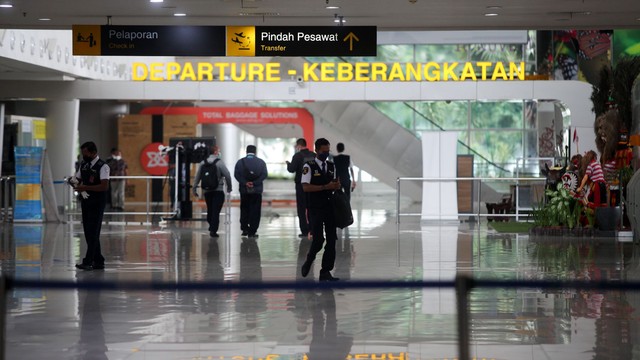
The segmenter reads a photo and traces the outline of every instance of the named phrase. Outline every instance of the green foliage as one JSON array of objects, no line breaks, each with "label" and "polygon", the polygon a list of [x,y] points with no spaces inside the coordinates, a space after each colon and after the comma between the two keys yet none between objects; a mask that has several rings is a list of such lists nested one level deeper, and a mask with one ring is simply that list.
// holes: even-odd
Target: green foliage
[{"label": "green foliage", "polygon": [[633,176],[634,175],[634,171],[632,167],[628,166],[626,167],[620,168],[617,173],[617,177],[619,178],[622,185],[626,187],[629,182]]},{"label": "green foliage", "polygon": [[592,86],[592,91],[591,100],[593,104],[592,110],[595,114],[596,118],[597,117],[605,113],[608,109],[607,103],[611,94],[612,86],[612,79],[611,68],[608,66],[602,69],[600,73],[600,77],[599,82],[597,86]]},{"label": "green foliage", "polygon": [[632,96],[633,84],[640,74],[640,57],[636,56],[626,56],[617,61],[613,74],[613,98],[617,106],[621,118],[627,129],[631,129],[632,119]]},{"label": "green foliage", "polygon": [[547,196],[548,200],[542,208],[536,209],[534,207],[533,217],[534,215],[534,223],[539,226],[566,226],[571,229],[575,227],[578,223],[580,212],[576,205],[576,201],[567,189],[564,188],[561,183],[559,183],[556,191],[552,190],[546,190],[545,195]]}]

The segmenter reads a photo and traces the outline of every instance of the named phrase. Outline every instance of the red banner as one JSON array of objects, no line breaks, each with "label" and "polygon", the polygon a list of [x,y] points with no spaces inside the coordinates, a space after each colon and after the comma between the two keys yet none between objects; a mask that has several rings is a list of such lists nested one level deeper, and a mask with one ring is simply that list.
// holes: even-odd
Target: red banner
[{"label": "red banner", "polygon": [[196,115],[198,123],[205,124],[211,123],[214,124],[226,123],[245,124],[295,124],[300,126],[303,131],[303,137],[310,143],[314,143],[314,120],[312,115],[304,108],[279,108],[257,107],[153,107],[149,107],[142,110],[140,114],[165,115]]}]

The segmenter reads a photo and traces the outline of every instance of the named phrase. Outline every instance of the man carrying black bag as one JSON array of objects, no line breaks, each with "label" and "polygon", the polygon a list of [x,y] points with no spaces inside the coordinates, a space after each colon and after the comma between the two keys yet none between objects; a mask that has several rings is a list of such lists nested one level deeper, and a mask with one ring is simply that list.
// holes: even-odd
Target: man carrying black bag
[{"label": "man carrying black bag", "polygon": [[332,276],[330,272],[334,267],[336,252],[336,243],[337,237],[335,216],[332,201],[332,195],[334,191],[340,189],[341,185],[336,176],[335,167],[333,163],[327,160],[330,149],[330,142],[323,138],[318,138],[315,143],[316,158],[303,166],[301,181],[304,191],[308,196],[307,200],[312,236],[312,243],[305,262],[302,266],[301,273],[303,277],[307,276],[317,253],[321,250],[324,242],[323,229],[326,234],[326,242],[319,279],[321,281],[335,281],[340,280]]}]

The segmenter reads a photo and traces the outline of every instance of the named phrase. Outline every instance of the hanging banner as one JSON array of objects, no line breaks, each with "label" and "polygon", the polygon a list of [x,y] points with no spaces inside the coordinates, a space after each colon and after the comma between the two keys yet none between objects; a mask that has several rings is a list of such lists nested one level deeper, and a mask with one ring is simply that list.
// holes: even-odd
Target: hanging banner
[{"label": "hanging banner", "polygon": [[39,147],[26,147],[20,146],[15,148],[16,178],[16,188],[14,216],[14,221],[21,221],[25,222],[42,221],[42,199],[41,180],[43,148]]}]

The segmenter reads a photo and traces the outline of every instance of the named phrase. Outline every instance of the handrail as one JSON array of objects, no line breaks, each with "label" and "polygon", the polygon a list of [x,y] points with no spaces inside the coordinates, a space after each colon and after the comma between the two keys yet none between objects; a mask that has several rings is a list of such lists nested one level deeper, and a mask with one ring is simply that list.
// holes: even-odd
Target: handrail
[{"label": "handrail", "polygon": [[[110,179],[137,180],[146,180],[146,196],[145,200],[146,210],[142,212],[131,211],[127,212],[111,212],[107,211],[103,213],[106,215],[146,215],[146,219],[145,224],[147,225],[151,224],[150,219],[151,216],[160,215],[176,215],[175,211],[166,212],[158,211],[151,211],[151,205],[150,180],[163,180],[171,178],[170,176],[150,176],[128,175],[126,176],[110,176]],[[69,187],[65,186],[64,206],[69,205],[65,202],[71,200],[71,197],[66,192]],[[81,214],[78,212],[69,212],[66,214],[70,216]],[[63,183],[66,183],[68,177],[64,177]],[[56,183],[60,183],[57,180]]]},{"label": "handrail", "polygon": [[[396,181],[396,224],[398,224],[398,234],[399,232],[400,216],[405,214],[401,214],[400,209],[401,185],[400,186],[401,181],[423,181],[433,182],[468,181],[491,182],[503,182],[507,181],[514,182],[517,188],[521,182],[546,182],[546,178],[536,177],[538,178],[524,177],[503,178],[487,177],[398,177]],[[455,215],[460,216],[475,216],[479,222],[481,216],[494,216],[494,214],[481,214],[480,212],[481,192],[479,187],[477,200],[478,202],[478,210],[476,214],[458,213]],[[518,209],[516,207],[516,214],[500,214],[500,216],[508,217],[513,216],[519,219]],[[518,200],[518,194],[516,190],[516,203]]]},{"label": "handrail", "polygon": [[7,295],[11,289],[24,288],[55,289],[62,290],[138,290],[154,291],[167,290],[171,291],[182,290],[214,291],[227,290],[302,290],[335,289],[345,290],[354,289],[428,288],[454,288],[456,296],[457,319],[458,327],[458,358],[462,360],[469,360],[471,356],[470,349],[471,333],[469,295],[472,290],[479,288],[535,288],[539,289],[614,290],[640,291],[640,281],[628,281],[615,283],[608,280],[594,281],[523,280],[474,279],[466,275],[457,275],[453,281],[398,281],[364,280],[343,282],[338,284],[333,282],[239,282],[177,282],[105,281],[84,280],[80,281],[15,279],[2,275],[0,279],[0,360],[4,360],[6,355],[6,339]]}]

